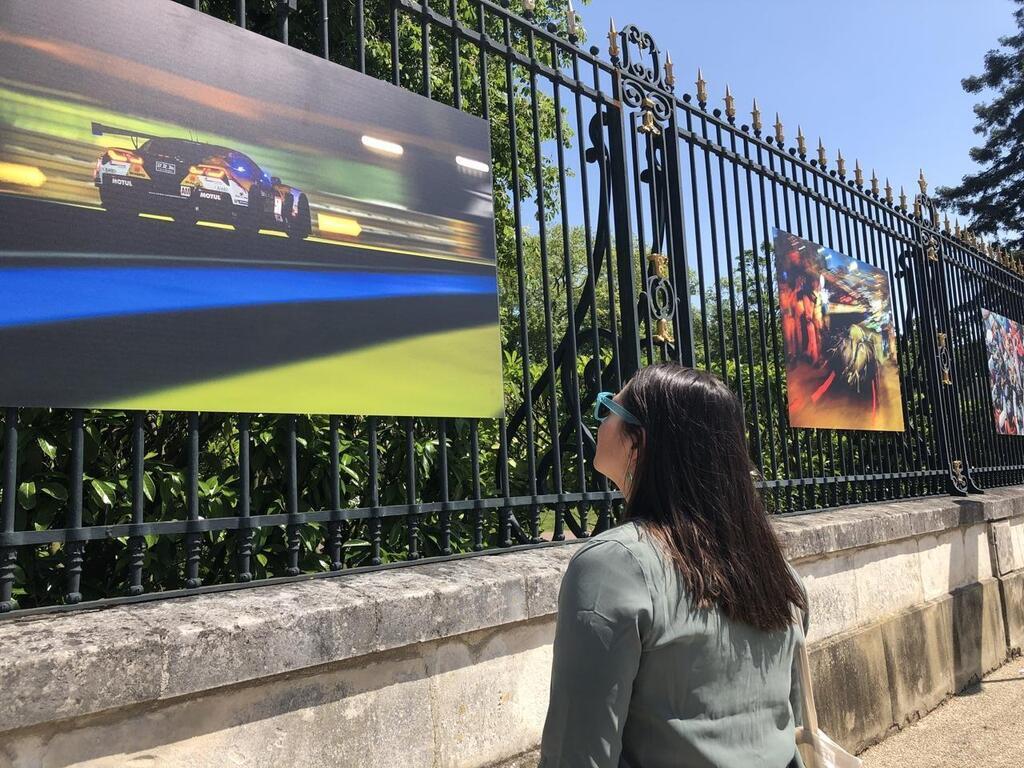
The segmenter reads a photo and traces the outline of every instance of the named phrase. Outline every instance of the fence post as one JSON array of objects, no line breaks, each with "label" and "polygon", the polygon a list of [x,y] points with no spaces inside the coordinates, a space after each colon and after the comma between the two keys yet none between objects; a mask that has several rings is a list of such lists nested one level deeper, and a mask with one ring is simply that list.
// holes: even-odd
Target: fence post
[{"label": "fence post", "polygon": [[606,112],[609,140],[609,174],[612,191],[612,209],[619,310],[621,323],[620,336],[620,369],[623,382],[628,379],[640,368],[640,343],[637,301],[638,295],[633,258],[634,245],[632,232],[625,147],[625,133],[621,86],[621,74],[617,71],[614,76],[613,92],[614,102],[606,106]]},{"label": "fence post", "polygon": [[673,104],[665,129],[665,161],[664,182],[667,187],[667,202],[670,213],[670,233],[672,271],[674,278],[675,313],[678,327],[678,335],[675,341],[679,362],[689,367],[695,366],[692,316],[690,307],[689,260],[686,244],[685,216],[682,189],[683,178],[679,152],[677,113]]},{"label": "fence post", "polygon": [[934,203],[923,190],[915,202],[915,228],[917,244],[914,250],[914,282],[922,333],[924,361],[926,374],[926,397],[932,403],[941,463],[948,468],[947,487],[950,494],[959,496],[982,492],[970,476],[962,417],[956,402],[956,375],[954,359],[949,347],[950,332],[949,301],[944,269],[944,257],[939,234],[938,213]]}]

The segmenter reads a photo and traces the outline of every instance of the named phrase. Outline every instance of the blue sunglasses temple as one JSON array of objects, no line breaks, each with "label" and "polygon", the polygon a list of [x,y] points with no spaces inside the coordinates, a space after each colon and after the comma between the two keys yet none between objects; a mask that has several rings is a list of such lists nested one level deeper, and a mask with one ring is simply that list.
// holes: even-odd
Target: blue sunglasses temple
[{"label": "blue sunglasses temple", "polygon": [[625,408],[617,403],[613,399],[615,393],[609,392],[600,392],[597,396],[594,411],[594,417],[599,421],[604,421],[607,415],[601,416],[600,411],[602,405],[625,421],[635,425],[640,425],[640,421]]}]

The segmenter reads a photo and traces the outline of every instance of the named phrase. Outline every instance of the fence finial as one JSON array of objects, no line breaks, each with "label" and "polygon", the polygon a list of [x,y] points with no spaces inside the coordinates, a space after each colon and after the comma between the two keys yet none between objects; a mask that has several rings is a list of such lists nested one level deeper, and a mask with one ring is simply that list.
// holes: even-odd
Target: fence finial
[{"label": "fence finial", "polygon": [[798,153],[801,157],[805,157],[807,153],[806,150],[806,143],[805,138],[802,132],[802,127],[798,124],[797,142],[798,146]]},{"label": "fence finial", "polygon": [[822,140],[819,136],[819,142],[817,151],[819,164],[822,169],[826,168],[828,161],[825,148],[823,144]]},{"label": "fence finial", "polygon": [[734,122],[736,113],[735,106],[735,100],[732,95],[728,83],[726,86],[724,99],[725,105],[725,112],[729,122]]},{"label": "fence finial", "polygon": [[614,19],[610,18],[608,35],[609,45],[608,51],[609,55],[612,59],[618,59],[620,51],[618,44],[618,33],[615,26]]},{"label": "fence finial", "polygon": [[566,12],[566,25],[569,40],[573,43],[578,42],[578,18],[572,3],[572,0],[568,0]]},{"label": "fence finial", "polygon": [[761,114],[755,97],[753,100],[753,106],[751,114],[752,118],[752,128],[756,136],[760,136],[762,128]]},{"label": "fence finial", "polygon": [[837,172],[841,178],[845,178],[846,174],[845,160],[842,156],[841,151],[837,149]]},{"label": "fence finial", "polygon": [[784,145],[784,127],[778,112],[776,114],[776,120],[774,125],[775,131],[775,139],[780,147]]},{"label": "fence finial", "polygon": [[927,195],[927,182],[924,174],[922,169],[920,169],[920,173],[918,181],[919,186],[921,190],[922,195]]},{"label": "fence finial", "polygon": [[536,5],[536,0],[522,0],[523,13],[524,17],[531,21],[533,17]]},{"label": "fence finial", "polygon": [[697,79],[695,83],[697,91],[697,98],[699,103],[702,108],[707,104],[708,99],[707,84],[702,75],[702,71],[698,67]]},{"label": "fence finial", "polygon": [[855,183],[857,186],[862,188],[864,186],[864,182],[863,173],[860,165],[859,164],[859,159],[855,159]]},{"label": "fence finial", "polygon": [[950,221],[948,217],[948,214],[944,214],[943,229],[946,234],[950,234],[951,230],[950,227]]},{"label": "fence finial", "polygon": [[666,52],[666,59],[664,67],[665,73],[665,82],[669,89],[674,89],[675,82],[674,69],[670,52]]},{"label": "fence finial", "polygon": [[874,169],[872,169],[871,184],[871,191],[874,196],[878,197],[880,192],[879,185],[879,181],[877,177],[876,173]]},{"label": "fence finial", "polygon": [[899,197],[900,199],[900,208],[905,211],[907,210],[907,197],[905,193],[902,185],[901,184]]},{"label": "fence finial", "polygon": [[962,234],[960,225],[957,219],[954,226],[954,234],[957,239],[961,238]]}]

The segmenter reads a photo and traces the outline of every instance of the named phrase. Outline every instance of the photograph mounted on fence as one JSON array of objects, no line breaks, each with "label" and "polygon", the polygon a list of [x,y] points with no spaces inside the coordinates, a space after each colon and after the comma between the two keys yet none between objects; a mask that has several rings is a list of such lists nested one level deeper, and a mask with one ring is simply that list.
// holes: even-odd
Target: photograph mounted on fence
[{"label": "photograph mounted on fence", "polygon": [[0,269],[5,300],[0,311],[0,401],[3,405],[167,410],[493,417],[503,412],[489,128],[486,121],[165,0],[97,0],[84,4],[9,0],[0,6]]},{"label": "photograph mounted on fence", "polygon": [[1022,407],[1024,403],[1024,383],[1021,378],[1024,373],[1024,341],[1020,324],[982,307],[981,313],[987,357],[994,420],[997,434],[1006,435],[1021,435],[1022,425]]},{"label": "photograph mounted on fence", "polygon": [[892,313],[889,277],[884,270],[778,229],[772,229],[786,365],[790,427],[902,431],[904,424],[895,327]]}]

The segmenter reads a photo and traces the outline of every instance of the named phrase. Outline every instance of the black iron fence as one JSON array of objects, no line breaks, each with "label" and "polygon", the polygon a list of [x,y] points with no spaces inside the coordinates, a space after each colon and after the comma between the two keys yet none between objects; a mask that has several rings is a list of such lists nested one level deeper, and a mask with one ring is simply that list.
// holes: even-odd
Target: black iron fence
[{"label": "black iron fence", "polygon": [[[738,122],[733,98],[727,91],[723,110],[709,108],[708,88],[699,74],[694,93],[677,93],[674,66],[650,35],[631,26],[608,30],[608,58],[579,46],[576,15],[520,14],[489,0],[298,0],[295,10],[273,0],[195,0],[187,5],[486,118],[491,121],[507,417],[495,420],[97,412],[7,408],[4,421],[0,548],[0,610],[13,613],[196,593],[269,579],[306,578],[524,547],[547,546],[602,530],[620,514],[621,496],[590,468],[595,444],[588,413],[599,390],[615,390],[638,367],[667,358],[714,371],[728,381],[743,400],[761,487],[773,513],[792,513],[850,504],[947,493],[961,494],[1023,481],[1024,442],[995,430],[981,307],[1024,321],[1021,266],[969,236],[941,225],[923,177],[911,198],[828,157],[823,145],[809,153],[802,134],[791,140],[779,119],[767,132],[755,102],[748,125]],[[771,247],[774,226],[884,269],[890,277],[905,430],[900,432],[792,428],[789,424],[782,329]]]}]

